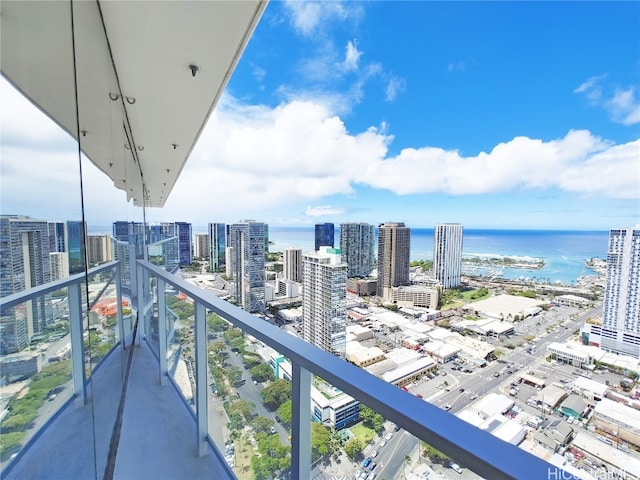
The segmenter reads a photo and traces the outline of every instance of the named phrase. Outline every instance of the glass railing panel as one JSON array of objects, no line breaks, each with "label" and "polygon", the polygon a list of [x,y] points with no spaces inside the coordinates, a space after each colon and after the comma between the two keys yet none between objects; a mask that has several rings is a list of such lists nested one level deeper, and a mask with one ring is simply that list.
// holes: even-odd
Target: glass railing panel
[{"label": "glass railing panel", "polygon": [[208,433],[223,455],[228,464],[239,478],[266,478],[270,476],[283,476],[290,470],[291,460],[290,438],[291,406],[291,389],[290,378],[276,378],[273,359],[279,358],[272,349],[211,311],[207,315],[207,343],[209,375],[209,389],[208,396],[209,416]]},{"label": "glass railing panel", "polygon": [[4,412],[0,427],[0,461],[3,467],[41,428],[65,403],[73,394],[67,289],[62,288],[52,293],[39,296],[11,308],[6,308],[1,311],[2,353],[0,360],[0,409]]},{"label": "glass railing panel", "polygon": [[176,290],[167,290],[166,294],[167,322],[170,326],[167,330],[167,363],[168,373],[177,387],[179,392],[185,400],[195,411],[196,405],[196,383],[195,378],[196,374],[195,351],[195,302],[184,293]]},{"label": "glass railing panel", "polygon": [[[88,275],[88,287],[82,286],[83,293],[86,297],[89,307],[88,313],[84,311],[83,324],[85,369],[88,379],[103,359],[120,341],[120,323],[118,315],[119,311],[131,315],[131,302],[129,298],[125,297],[118,298],[116,287],[115,269]],[[120,302],[120,310],[117,306]]]},{"label": "glass railing panel", "polygon": [[172,273],[175,272],[179,264],[179,248],[178,237],[171,237],[151,244],[147,246],[147,253],[149,262],[162,268],[167,271]]}]

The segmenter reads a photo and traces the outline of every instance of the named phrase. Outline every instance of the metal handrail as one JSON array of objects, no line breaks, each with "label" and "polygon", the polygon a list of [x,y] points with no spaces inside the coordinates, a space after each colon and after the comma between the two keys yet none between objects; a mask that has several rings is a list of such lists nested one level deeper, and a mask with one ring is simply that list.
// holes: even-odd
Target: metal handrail
[{"label": "metal handrail", "polygon": [[[430,403],[411,395],[373,375],[315,346],[289,334],[261,319],[225,301],[146,261],[138,260],[138,265],[190,297],[200,309],[205,308],[219,315],[289,359],[294,370],[299,369],[321,377],[334,386],[358,400],[383,416],[476,473],[486,478],[547,478],[552,471],[554,475],[561,471],[545,461],[466,422]],[[295,427],[292,432],[292,468],[295,476],[295,465],[306,464],[295,457],[302,445],[309,443],[309,439],[296,438],[297,433]],[[306,416],[304,412],[293,412],[293,419]],[[205,318],[196,316],[196,321],[205,322]]]}]

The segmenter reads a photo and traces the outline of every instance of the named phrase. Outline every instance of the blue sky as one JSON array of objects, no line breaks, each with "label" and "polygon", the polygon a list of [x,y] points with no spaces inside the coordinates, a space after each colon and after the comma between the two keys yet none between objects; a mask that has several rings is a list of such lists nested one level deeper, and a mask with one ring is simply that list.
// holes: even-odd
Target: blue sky
[{"label": "blue sky", "polygon": [[[640,6],[639,2],[273,2],[268,6],[220,102],[163,210],[150,209],[146,216],[149,221],[183,220],[200,226],[212,221],[230,222],[249,217],[275,225],[304,225],[322,222],[364,221],[375,224],[387,221],[403,221],[412,227],[430,227],[439,222],[459,222],[469,228],[603,229],[640,223]],[[95,206],[95,222],[109,224],[115,212]],[[26,214],[46,215],[41,206]],[[8,191],[1,202],[11,205]],[[3,164],[3,179],[10,166]]]}]

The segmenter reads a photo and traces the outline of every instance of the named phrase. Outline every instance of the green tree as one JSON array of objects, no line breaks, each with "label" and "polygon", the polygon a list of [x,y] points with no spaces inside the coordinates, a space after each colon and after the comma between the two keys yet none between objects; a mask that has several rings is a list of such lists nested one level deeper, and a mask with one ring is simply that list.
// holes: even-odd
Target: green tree
[{"label": "green tree", "polygon": [[345,452],[350,459],[353,460],[360,454],[364,447],[362,441],[356,437],[355,437],[346,442],[345,448]]},{"label": "green tree", "polygon": [[277,379],[264,389],[262,391],[262,395],[265,405],[269,410],[274,411],[278,409],[282,404],[291,398],[291,385],[287,380],[281,379]]},{"label": "green tree", "polygon": [[278,435],[268,435],[264,433],[258,433],[257,436],[259,455],[252,456],[251,464],[256,480],[265,480],[273,478],[277,476],[279,472],[287,471],[290,468],[291,460],[288,447],[284,446],[280,441]]},{"label": "green tree", "polygon": [[277,412],[278,416],[284,423],[289,424],[291,423],[292,415],[292,401],[293,400],[289,399],[283,403],[278,407]]},{"label": "green tree", "polygon": [[227,347],[225,343],[221,341],[217,341],[215,342],[209,346],[209,351],[212,352],[217,355],[218,354],[222,351],[224,351]]},{"label": "green tree", "polygon": [[424,442],[421,443],[423,447],[422,454],[430,459],[434,463],[438,463],[442,465],[447,465],[451,462],[448,456],[438,450]]},{"label": "green tree", "polygon": [[234,339],[239,338],[243,338],[244,335],[241,329],[237,328],[230,328],[223,333],[223,337],[227,343],[229,343]]},{"label": "green tree", "polygon": [[362,404],[360,406],[360,416],[363,420],[364,425],[376,431],[380,431],[384,424],[384,419],[381,415],[374,411],[370,408]]},{"label": "green tree", "polygon": [[250,369],[251,377],[260,382],[268,381],[272,381],[276,378],[272,367],[267,363],[262,363],[255,366]]},{"label": "green tree", "polygon": [[207,317],[207,321],[208,325],[210,331],[215,332],[223,332],[229,329],[229,323],[214,313],[209,313]]},{"label": "green tree", "polygon": [[254,419],[252,423],[253,427],[256,432],[270,432],[270,428],[274,425],[274,421],[272,419],[265,417],[259,416]]},{"label": "green tree", "polygon": [[252,402],[245,400],[240,399],[236,401],[229,405],[229,409],[228,410],[230,415],[236,414],[236,413],[241,415],[248,420],[253,414],[255,410],[255,406]]},{"label": "green tree", "polygon": [[311,437],[312,459],[314,461],[330,453],[330,430],[321,424],[316,422],[312,422],[311,427]]}]

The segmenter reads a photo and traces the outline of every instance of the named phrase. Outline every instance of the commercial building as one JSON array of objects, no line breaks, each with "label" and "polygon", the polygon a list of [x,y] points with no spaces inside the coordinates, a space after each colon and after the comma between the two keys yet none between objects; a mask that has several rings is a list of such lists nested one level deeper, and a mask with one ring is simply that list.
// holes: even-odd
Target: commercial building
[{"label": "commercial building", "polygon": [[394,223],[384,223],[379,225],[378,230],[378,258],[377,295],[382,297],[386,302],[393,302],[393,295],[392,288],[404,285],[408,285],[410,281],[410,273],[409,269],[410,257],[410,229],[400,222]]},{"label": "commercial building", "polygon": [[297,282],[302,282],[302,250],[294,247],[290,247],[285,249],[283,256],[283,261],[284,265],[283,268],[284,278],[287,280]]},{"label": "commercial building", "polygon": [[65,226],[64,222],[49,222],[49,246],[50,252],[66,252],[65,241]]},{"label": "commercial building", "polygon": [[[49,247],[49,227],[47,222],[25,216],[3,215],[0,218],[0,266],[2,273],[0,277],[0,297],[4,297],[51,281]],[[42,331],[52,320],[50,298],[46,296],[27,302],[20,307],[0,311],[0,354],[14,353],[27,347],[32,337]]]},{"label": "commercial building", "polygon": [[434,276],[442,285],[445,289],[460,286],[462,267],[463,229],[462,224],[454,224],[446,223],[435,225],[434,232],[433,268]]},{"label": "commercial building", "polygon": [[66,251],[68,256],[69,274],[79,273],[85,270],[85,243],[86,225],[79,221],[67,221],[65,224],[65,241]]},{"label": "commercial building", "polygon": [[622,403],[616,402],[607,398],[602,398],[595,406],[592,422],[595,427],[597,432],[613,440],[615,443],[624,442],[630,443],[636,447],[640,447],[640,411]]},{"label": "commercial building", "polygon": [[422,307],[432,309],[437,309],[440,295],[440,291],[436,288],[432,288],[421,285],[403,285],[401,286],[391,288],[391,301],[399,306],[406,307]]},{"label": "commercial building", "polygon": [[321,246],[327,246],[333,248],[334,246],[335,238],[334,223],[325,223],[321,224],[315,224],[315,251],[319,250]]},{"label": "commercial building", "polygon": [[630,355],[636,358],[640,358],[640,228],[622,228],[610,230],[606,266],[606,283],[604,297],[602,326],[589,325],[589,344],[599,346],[606,351]]},{"label": "commercial building", "polygon": [[210,238],[209,234],[194,234],[194,257],[205,259],[209,259],[211,247],[210,246]]},{"label": "commercial building", "polygon": [[303,255],[303,309],[302,332],[305,340],[325,350],[340,356],[344,356],[346,343],[346,292],[347,264],[341,261],[341,250],[327,247],[320,247],[320,251]]},{"label": "commercial building", "polygon": [[343,257],[343,261],[348,264],[348,277],[366,277],[371,274],[374,267],[375,251],[374,252],[375,235],[374,226],[366,223],[342,223],[340,226],[340,247]]},{"label": "commercial building", "polygon": [[246,220],[229,225],[229,245],[232,249],[232,265],[236,299],[243,309],[249,312],[263,312],[265,308],[265,223],[250,220]]},{"label": "commercial building", "polygon": [[224,223],[208,223],[208,231],[210,242],[210,248],[209,259],[211,272],[218,272],[224,269],[227,265],[226,258],[226,250],[227,246],[226,233],[226,227]]},{"label": "commercial building", "polygon": [[50,263],[50,267],[51,281],[53,281],[64,278],[69,276],[68,259],[66,252],[53,252],[49,254]]},{"label": "commercial building", "polygon": [[107,262],[113,259],[111,240],[111,236],[107,235],[87,235],[87,260],[90,266],[93,266]]}]

